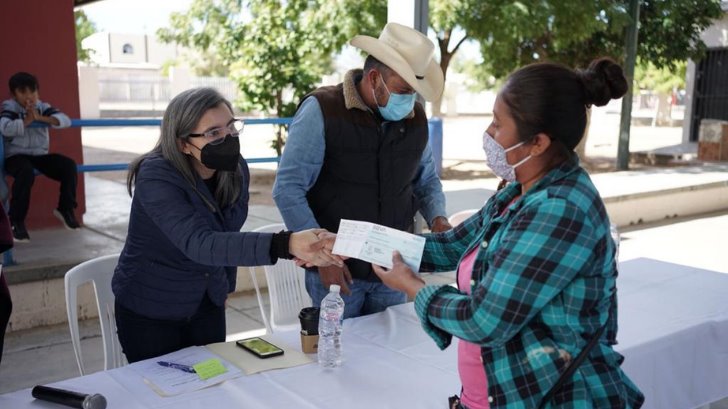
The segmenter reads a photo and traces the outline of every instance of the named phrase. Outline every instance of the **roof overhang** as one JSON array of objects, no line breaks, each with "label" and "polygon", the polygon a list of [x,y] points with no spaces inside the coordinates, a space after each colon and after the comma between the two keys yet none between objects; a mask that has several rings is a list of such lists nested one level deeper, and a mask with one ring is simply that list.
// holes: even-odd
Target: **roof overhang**
[{"label": "roof overhang", "polygon": [[101,0],[74,0],[74,7],[84,6],[85,5],[99,1]]}]

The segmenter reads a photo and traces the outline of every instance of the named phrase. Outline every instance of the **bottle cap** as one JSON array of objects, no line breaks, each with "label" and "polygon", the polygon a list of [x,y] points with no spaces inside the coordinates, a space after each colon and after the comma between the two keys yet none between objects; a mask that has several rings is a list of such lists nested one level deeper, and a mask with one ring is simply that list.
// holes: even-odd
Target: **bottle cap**
[{"label": "bottle cap", "polygon": [[340,286],[336,284],[331,284],[330,287],[330,292],[340,293]]}]

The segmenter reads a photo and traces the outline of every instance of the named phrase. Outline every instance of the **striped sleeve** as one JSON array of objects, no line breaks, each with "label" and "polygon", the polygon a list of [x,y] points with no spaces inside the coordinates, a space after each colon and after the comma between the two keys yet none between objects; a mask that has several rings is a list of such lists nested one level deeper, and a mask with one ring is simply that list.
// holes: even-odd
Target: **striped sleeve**
[{"label": "striped sleeve", "polygon": [[43,102],[42,101],[40,109],[41,115],[56,118],[59,122],[59,126],[51,126],[57,129],[70,127],[71,121],[69,117],[65,114],[56,108],[47,103]]},{"label": "striped sleeve", "polygon": [[8,110],[3,110],[0,114],[0,118],[7,118],[5,119],[13,120],[20,119],[19,113]]},{"label": "striped sleeve", "polygon": [[523,208],[500,236],[498,247],[489,259],[490,265],[470,297],[456,291],[442,290],[438,292],[422,291],[417,295],[420,317],[424,325],[431,325],[464,340],[491,347],[499,346],[510,339],[554,297],[571,282],[590,260],[596,243],[592,227],[586,223],[586,217],[580,209],[560,198],[550,198],[531,208]]},{"label": "striped sleeve", "polygon": [[12,138],[24,135],[25,129],[20,113],[13,109],[13,104],[6,101],[2,105],[2,110],[0,113],[0,134],[5,137]]}]

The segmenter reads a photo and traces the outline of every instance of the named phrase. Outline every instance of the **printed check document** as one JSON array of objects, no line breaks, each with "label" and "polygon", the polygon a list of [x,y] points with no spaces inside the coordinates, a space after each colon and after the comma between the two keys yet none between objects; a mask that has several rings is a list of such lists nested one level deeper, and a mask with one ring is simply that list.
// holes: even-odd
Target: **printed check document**
[{"label": "printed check document", "polygon": [[418,272],[426,240],[422,237],[373,223],[341,219],[333,250],[334,254],[355,258],[388,268],[392,268],[392,253],[396,250],[400,252],[404,261],[414,272]]}]

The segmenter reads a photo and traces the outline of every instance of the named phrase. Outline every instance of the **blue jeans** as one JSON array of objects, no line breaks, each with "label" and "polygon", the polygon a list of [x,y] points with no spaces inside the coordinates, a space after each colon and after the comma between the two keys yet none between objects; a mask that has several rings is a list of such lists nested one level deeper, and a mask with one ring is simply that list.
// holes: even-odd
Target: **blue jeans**
[{"label": "blue jeans", "polygon": [[[354,279],[354,283],[349,285],[350,295],[341,294],[345,304],[344,319],[371,314],[383,311],[389,306],[401,304],[406,301],[406,294],[389,288],[380,282],[372,282]],[[318,272],[307,270],[305,283],[307,291],[311,297],[314,306],[320,306],[321,302],[329,292],[328,288],[325,288],[320,279]]]},{"label": "blue jeans", "polygon": [[117,301],[115,305],[115,316],[117,327],[117,332],[122,349],[129,363],[163,355],[187,347],[225,341],[226,330],[225,319],[225,307],[215,305],[206,294],[195,314],[188,319],[176,320],[170,320],[152,319],[136,313],[124,307]]}]

